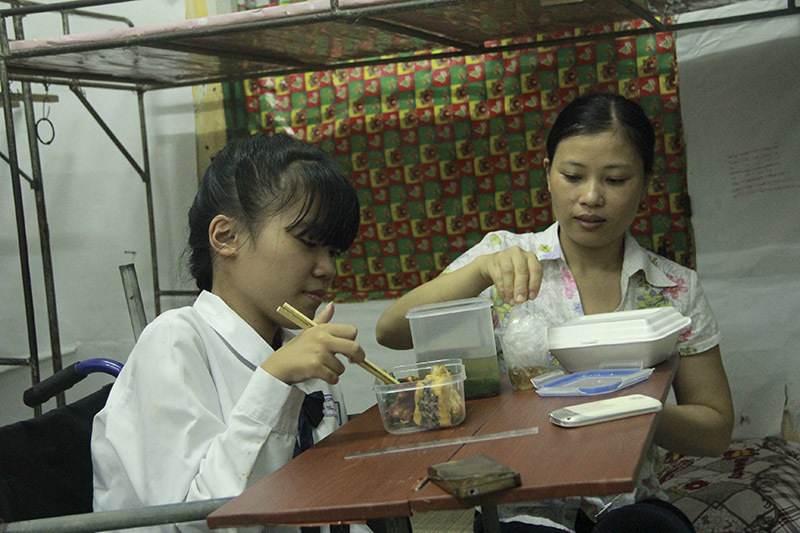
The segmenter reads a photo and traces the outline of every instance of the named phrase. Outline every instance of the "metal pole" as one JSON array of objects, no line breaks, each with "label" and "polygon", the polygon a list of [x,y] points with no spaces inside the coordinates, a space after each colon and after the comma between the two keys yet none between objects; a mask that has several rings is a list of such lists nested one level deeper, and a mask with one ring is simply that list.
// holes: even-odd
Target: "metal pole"
[{"label": "metal pole", "polygon": [[230,497],[210,500],[153,506],[131,509],[80,514],[0,524],[0,533],[83,533],[167,524],[205,520],[207,516],[232,499]]},{"label": "metal pole", "polygon": [[[34,180],[23,171],[19,169],[18,168],[20,176],[26,180],[33,188],[34,182]],[[0,152],[0,158],[10,165],[11,163],[9,157],[4,154],[5,153]]]},{"label": "metal pole", "polygon": [[410,533],[409,523],[408,518],[404,517],[399,518],[396,517],[392,518],[387,518],[383,519],[385,529],[386,533]]},{"label": "metal pole", "polygon": [[119,267],[133,331],[135,340],[137,340],[147,323],[147,321],[134,264],[127,264]]},{"label": "metal pole", "polygon": [[653,31],[658,31],[660,32],[665,30],[664,24],[659,20],[649,11],[630,0],[616,0],[617,4],[630,11],[633,15],[646,21],[653,27]]},{"label": "metal pole", "polygon": [[481,505],[481,513],[484,526],[484,530],[487,533],[500,533],[500,526],[498,510],[496,505]]},{"label": "metal pole", "polygon": [[[96,12],[74,9],[67,9],[62,11],[62,26],[69,26],[67,21],[68,15],[79,16],[122,23],[130,27],[134,27],[134,23],[126,17]],[[50,11],[58,11],[63,8],[57,5],[49,4],[44,5],[40,3],[27,0],[2,0],[6,3],[12,4],[14,7],[35,6],[47,6],[40,8],[41,12]],[[70,32],[66,31],[63,33],[67,34]],[[124,1],[132,1],[130,0],[121,0]]]},{"label": "metal pole", "polygon": [[[11,173],[12,191],[14,200],[20,263],[25,307],[29,352],[29,362],[32,384],[39,383],[38,341],[37,340],[28,248],[19,166],[16,144],[9,75],[6,60],[9,48],[6,18],[0,18],[0,74],[0,83],[2,87],[3,110],[8,148]],[[36,406],[33,414],[38,417],[41,413],[41,406]]]},{"label": "metal pole", "polygon": [[[62,369],[62,354],[61,350],[52,256],[50,242],[50,235],[44,193],[44,186],[36,127],[35,113],[33,108],[30,82],[22,82],[22,101],[25,113],[31,169],[33,177],[33,188],[37,215],[42,263],[52,362],[52,368],[54,374]],[[15,15],[14,19],[15,37],[20,40],[24,39],[24,31],[21,17]],[[65,392],[61,392],[55,396],[58,408],[65,405]]]},{"label": "metal pole", "polygon": [[123,3],[133,1],[131,0],[74,0],[70,1],[66,1],[53,4],[35,4],[24,7],[19,7],[0,10],[0,16],[24,15],[29,14],[47,12],[57,10],[72,9],[108,5],[118,3]]},{"label": "metal pole", "polygon": [[137,93],[138,97],[138,106],[140,122],[140,130],[142,147],[144,170],[142,176],[145,184],[151,256],[155,311],[155,317],[161,313],[161,292],[159,280],[158,261],[154,213],[154,207],[147,137],[144,100],[144,90],[140,89]]}]

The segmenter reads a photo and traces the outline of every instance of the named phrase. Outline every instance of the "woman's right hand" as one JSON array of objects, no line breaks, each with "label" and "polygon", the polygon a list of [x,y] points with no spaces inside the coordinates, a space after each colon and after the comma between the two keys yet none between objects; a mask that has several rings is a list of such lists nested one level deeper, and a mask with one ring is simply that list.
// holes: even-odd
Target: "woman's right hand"
[{"label": "woman's right hand", "polygon": [[345,371],[345,367],[335,354],[342,354],[355,364],[364,361],[365,353],[359,343],[355,340],[358,332],[356,327],[348,324],[334,324],[326,323],[333,316],[332,307],[326,307],[316,320],[317,325],[304,331],[274,352],[260,367],[278,379],[290,385],[314,378],[321,379],[331,384],[337,383],[340,375]]},{"label": "woman's right hand", "polygon": [[494,285],[498,295],[504,302],[512,305],[535,299],[540,289],[542,278],[542,268],[535,253],[523,250],[518,245],[504,250],[477,258],[473,261],[482,279],[487,286]]}]

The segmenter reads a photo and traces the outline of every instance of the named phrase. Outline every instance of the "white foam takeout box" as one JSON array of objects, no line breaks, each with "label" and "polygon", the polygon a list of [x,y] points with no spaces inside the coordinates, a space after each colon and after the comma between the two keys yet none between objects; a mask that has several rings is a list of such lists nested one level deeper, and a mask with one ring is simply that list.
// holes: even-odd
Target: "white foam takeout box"
[{"label": "white foam takeout box", "polygon": [[578,317],[556,326],[549,327],[547,333],[549,350],[568,373],[605,368],[649,368],[661,363],[671,355],[681,331],[691,323],[691,319],[684,316],[673,307],[659,307],[625,311],[595,314]]}]

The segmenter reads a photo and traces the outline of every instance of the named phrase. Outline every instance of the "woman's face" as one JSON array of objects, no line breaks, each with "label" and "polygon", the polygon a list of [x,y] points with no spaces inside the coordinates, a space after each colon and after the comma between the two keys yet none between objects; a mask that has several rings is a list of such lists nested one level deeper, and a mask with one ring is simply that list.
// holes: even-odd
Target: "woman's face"
[{"label": "woman's face", "polygon": [[275,311],[279,306],[287,302],[308,317],[313,318],[318,307],[323,301],[335,273],[335,258],[339,251],[329,246],[324,246],[299,235],[303,228],[302,224],[288,232],[285,228],[294,221],[299,211],[299,204],[294,207],[269,219],[257,234],[251,235],[245,232],[245,239],[224,267],[227,276],[220,280],[215,277],[213,292],[224,291],[220,296],[241,316],[261,334],[274,334],[275,326],[295,327]]},{"label": "woman's face", "polygon": [[558,144],[552,160],[546,159],[545,166],[554,215],[560,226],[562,245],[594,249],[620,245],[626,229],[630,226],[638,211],[640,201],[644,193],[646,184],[641,157],[623,133],[615,129],[601,133],[581,134],[565,138]]}]

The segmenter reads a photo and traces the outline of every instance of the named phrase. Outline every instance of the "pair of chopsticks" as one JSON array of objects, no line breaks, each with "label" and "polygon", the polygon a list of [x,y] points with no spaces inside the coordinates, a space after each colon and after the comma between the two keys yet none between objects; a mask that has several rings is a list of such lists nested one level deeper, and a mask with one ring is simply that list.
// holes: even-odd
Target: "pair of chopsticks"
[{"label": "pair of chopsticks", "polygon": [[[300,328],[308,329],[317,325],[315,322],[307,317],[286,302],[277,308],[277,312],[291,321]],[[386,384],[399,384],[398,380],[387,372],[369,361],[366,358],[361,362],[357,364],[372,374]]]}]

